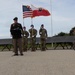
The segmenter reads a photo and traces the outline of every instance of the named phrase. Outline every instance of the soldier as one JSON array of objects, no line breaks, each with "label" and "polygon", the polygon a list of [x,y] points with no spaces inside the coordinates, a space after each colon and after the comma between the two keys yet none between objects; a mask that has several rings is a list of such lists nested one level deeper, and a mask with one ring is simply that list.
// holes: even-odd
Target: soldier
[{"label": "soldier", "polygon": [[11,23],[10,32],[11,33],[13,40],[14,52],[15,52],[14,56],[18,56],[18,48],[20,52],[20,55],[23,55],[22,46],[22,35],[21,37],[22,33],[23,29],[22,30],[22,26],[19,22],[18,24],[18,18],[16,17],[12,20],[14,20],[14,23],[12,25]]},{"label": "soldier", "polygon": [[41,46],[42,51],[45,51],[46,45],[46,41],[48,34],[47,36],[47,31],[44,27],[44,24],[42,24],[40,29],[39,32],[40,36]]},{"label": "soldier", "polygon": [[28,45],[28,38],[29,34],[27,30],[26,32],[26,27],[24,25],[23,30],[23,51],[27,51]]},{"label": "soldier", "polygon": [[36,39],[37,31],[38,30],[34,29],[34,25],[31,25],[31,29],[29,29],[30,37],[31,43],[30,41],[31,47],[31,51],[35,51],[36,45],[35,46],[36,42]]}]

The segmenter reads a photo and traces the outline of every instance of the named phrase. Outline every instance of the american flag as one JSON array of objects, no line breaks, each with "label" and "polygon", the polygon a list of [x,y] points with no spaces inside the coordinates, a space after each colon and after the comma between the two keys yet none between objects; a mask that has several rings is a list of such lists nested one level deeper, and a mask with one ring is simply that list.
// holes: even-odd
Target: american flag
[{"label": "american flag", "polygon": [[33,13],[33,12],[30,7],[31,6],[26,6],[24,5],[22,6],[23,10],[23,18],[32,17]]}]

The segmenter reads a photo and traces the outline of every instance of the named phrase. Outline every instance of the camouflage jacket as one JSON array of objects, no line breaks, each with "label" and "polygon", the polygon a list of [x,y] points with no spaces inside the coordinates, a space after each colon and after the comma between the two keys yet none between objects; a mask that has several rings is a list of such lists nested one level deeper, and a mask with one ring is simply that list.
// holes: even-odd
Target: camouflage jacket
[{"label": "camouflage jacket", "polygon": [[36,37],[37,33],[37,30],[35,29],[29,29],[30,37]]},{"label": "camouflage jacket", "polygon": [[28,31],[23,31],[23,37],[24,37],[28,38],[29,34]]},{"label": "camouflage jacket", "polygon": [[48,37],[47,32],[47,30],[45,29],[40,29],[39,32],[41,38],[47,38]]}]

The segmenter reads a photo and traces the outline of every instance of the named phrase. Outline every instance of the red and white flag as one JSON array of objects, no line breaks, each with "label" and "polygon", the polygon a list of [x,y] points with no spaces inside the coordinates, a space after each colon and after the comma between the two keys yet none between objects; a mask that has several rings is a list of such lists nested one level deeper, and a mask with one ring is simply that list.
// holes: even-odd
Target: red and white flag
[{"label": "red and white flag", "polygon": [[33,18],[37,16],[50,16],[51,15],[48,10],[41,7],[38,8],[32,5],[31,4],[31,8],[33,12],[33,14],[32,18]]}]

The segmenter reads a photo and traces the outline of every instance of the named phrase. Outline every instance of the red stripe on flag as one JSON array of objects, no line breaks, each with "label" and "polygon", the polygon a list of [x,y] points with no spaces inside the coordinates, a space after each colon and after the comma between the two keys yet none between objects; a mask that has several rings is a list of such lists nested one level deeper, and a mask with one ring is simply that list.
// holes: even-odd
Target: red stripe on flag
[{"label": "red stripe on flag", "polygon": [[23,18],[32,17],[33,13],[33,11],[27,11],[23,12]]}]

